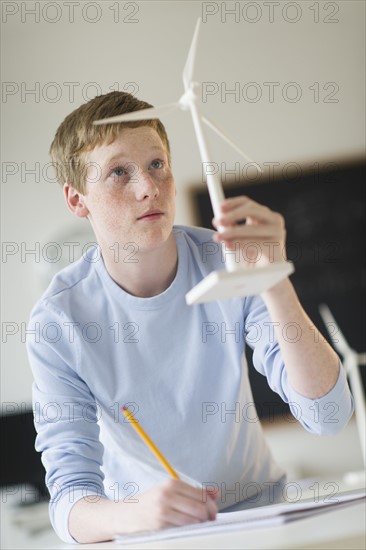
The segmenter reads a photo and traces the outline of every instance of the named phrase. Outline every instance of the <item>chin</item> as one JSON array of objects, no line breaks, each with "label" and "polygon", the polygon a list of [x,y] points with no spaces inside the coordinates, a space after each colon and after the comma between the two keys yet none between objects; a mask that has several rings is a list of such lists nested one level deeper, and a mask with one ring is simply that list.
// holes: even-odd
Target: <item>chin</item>
[{"label": "chin", "polygon": [[140,251],[147,251],[157,249],[166,244],[172,235],[172,226],[170,229],[166,229],[158,228],[152,231],[146,231],[146,233],[140,236],[137,243]]}]

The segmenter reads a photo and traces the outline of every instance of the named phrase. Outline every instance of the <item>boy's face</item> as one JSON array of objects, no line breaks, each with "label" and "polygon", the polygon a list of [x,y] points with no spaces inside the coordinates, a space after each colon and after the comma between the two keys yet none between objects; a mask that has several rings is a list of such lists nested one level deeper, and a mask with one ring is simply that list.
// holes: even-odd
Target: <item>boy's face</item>
[{"label": "boy's face", "polygon": [[175,213],[175,183],[169,166],[167,153],[156,130],[147,126],[135,128],[124,128],[116,140],[109,145],[101,145],[87,153],[85,161],[88,167],[86,185],[86,194],[81,197],[88,211],[88,217],[100,245],[122,247],[129,243],[134,243],[140,251],[151,250],[164,243],[171,236]]}]

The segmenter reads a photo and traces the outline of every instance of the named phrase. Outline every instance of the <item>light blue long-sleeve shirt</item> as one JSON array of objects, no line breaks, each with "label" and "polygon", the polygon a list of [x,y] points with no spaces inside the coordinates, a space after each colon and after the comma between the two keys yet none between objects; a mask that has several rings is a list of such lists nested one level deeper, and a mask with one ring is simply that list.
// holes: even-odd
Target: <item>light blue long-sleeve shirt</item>
[{"label": "light blue long-sleeve shirt", "polygon": [[259,297],[242,298],[191,306],[185,304],[185,294],[212,270],[224,268],[221,255],[212,243],[212,231],[175,225],[174,231],[178,252],[178,269],[175,279],[165,292],[150,298],[139,298],[126,293],[110,277],[97,248],[58,274],[32,312],[28,330],[27,347],[34,376],[33,397],[37,435],[36,448],[43,453],[42,458],[47,472],[46,481],[51,494],[50,517],[56,532],[65,542],[75,542],[68,530],[68,515],[75,502],[85,496],[96,499],[101,496],[133,503],[140,493],[165,479],[169,476],[122,415],[121,406],[126,404],[183,480],[193,483],[212,484],[220,489],[221,499],[218,504],[221,509],[270,489],[285,474],[272,458],[255,411],[244,354],[245,341],[254,349],[253,362],[256,369],[267,377],[269,385],[288,403],[295,417],[309,430],[316,433],[333,433],[345,426],[353,411],[353,403],[343,368],[334,387],[327,395],[315,400],[304,398],[290,387],[267,308]]}]

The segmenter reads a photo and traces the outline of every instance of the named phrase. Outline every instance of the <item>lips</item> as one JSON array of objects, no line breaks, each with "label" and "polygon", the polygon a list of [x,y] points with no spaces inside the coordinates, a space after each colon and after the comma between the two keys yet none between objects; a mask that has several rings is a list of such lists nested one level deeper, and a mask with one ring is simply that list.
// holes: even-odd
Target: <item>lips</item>
[{"label": "lips", "polygon": [[158,218],[159,216],[163,215],[163,212],[161,210],[157,209],[147,210],[141,217],[137,218],[138,220],[147,219],[147,220],[150,219]]}]

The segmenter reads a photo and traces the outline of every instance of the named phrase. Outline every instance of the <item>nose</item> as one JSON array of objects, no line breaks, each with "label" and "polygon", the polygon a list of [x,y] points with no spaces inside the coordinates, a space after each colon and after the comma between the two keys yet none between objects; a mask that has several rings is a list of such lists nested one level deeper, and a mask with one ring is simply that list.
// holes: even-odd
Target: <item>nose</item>
[{"label": "nose", "polygon": [[156,182],[151,174],[143,170],[139,170],[136,179],[135,188],[135,192],[137,200],[142,200],[146,198],[157,198],[159,194],[159,189]]}]

